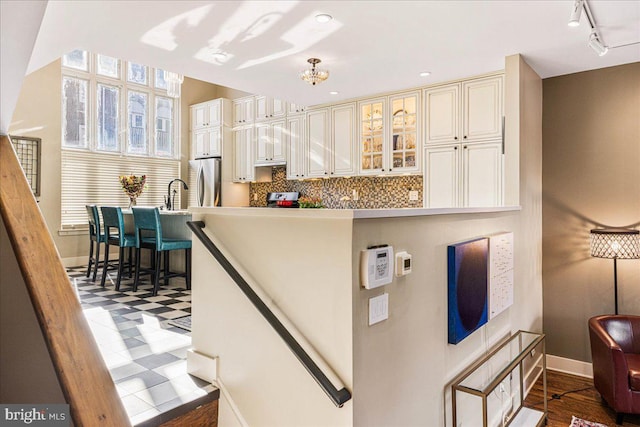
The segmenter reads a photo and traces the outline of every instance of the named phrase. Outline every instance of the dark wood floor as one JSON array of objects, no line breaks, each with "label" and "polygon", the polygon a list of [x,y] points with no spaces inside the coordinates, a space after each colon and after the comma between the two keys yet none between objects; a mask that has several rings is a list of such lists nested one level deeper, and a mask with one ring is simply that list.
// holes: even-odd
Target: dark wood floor
[{"label": "dark wood floor", "polygon": [[[571,424],[572,415],[590,421],[602,423],[610,427],[616,426],[614,411],[607,406],[593,386],[592,379],[575,376],[547,370],[547,394],[549,414],[547,427],[567,427]],[[526,399],[525,406],[543,410],[543,393],[542,378],[540,378]],[[640,426],[640,416],[625,415],[623,425],[629,427]],[[559,399],[552,399],[553,394],[562,395]]]}]

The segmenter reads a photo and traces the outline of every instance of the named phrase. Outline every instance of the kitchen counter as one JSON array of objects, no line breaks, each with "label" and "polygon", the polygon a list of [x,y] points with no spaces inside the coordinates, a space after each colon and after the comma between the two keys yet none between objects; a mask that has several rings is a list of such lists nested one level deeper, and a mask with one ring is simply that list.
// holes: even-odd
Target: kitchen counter
[{"label": "kitchen counter", "polygon": [[273,217],[319,218],[350,218],[355,219],[378,218],[415,217],[437,215],[472,214],[509,212],[522,210],[520,206],[507,206],[501,207],[455,208],[415,208],[393,209],[313,209],[278,208],[228,207],[211,208],[195,207],[189,208],[189,212],[196,214],[206,214]]}]

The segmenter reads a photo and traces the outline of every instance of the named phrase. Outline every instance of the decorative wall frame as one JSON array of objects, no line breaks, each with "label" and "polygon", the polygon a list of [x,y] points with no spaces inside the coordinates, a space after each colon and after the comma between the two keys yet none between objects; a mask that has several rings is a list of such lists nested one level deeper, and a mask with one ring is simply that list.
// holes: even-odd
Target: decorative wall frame
[{"label": "decorative wall frame", "polygon": [[39,138],[24,137],[20,136],[9,136],[12,142],[18,158],[26,177],[33,192],[35,197],[39,197],[41,194],[41,139]]}]

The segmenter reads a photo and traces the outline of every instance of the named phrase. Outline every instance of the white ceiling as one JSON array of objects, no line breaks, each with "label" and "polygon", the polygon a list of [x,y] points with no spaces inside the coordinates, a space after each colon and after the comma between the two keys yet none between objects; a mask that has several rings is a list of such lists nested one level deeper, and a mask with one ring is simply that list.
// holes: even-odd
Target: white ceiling
[{"label": "white ceiling", "polygon": [[[584,13],[579,28],[570,28],[567,24],[574,0],[532,1],[170,1],[52,1],[48,3],[28,69],[32,71],[49,63],[68,51],[80,48],[178,72],[194,78],[253,93],[270,95],[302,104],[310,105],[430,84],[503,69],[505,56],[520,53],[542,78],[640,61],[640,44],[611,49],[605,57],[599,57],[586,45],[590,30]],[[590,6],[605,44],[611,46],[640,42],[640,1],[590,0]],[[327,81],[314,87],[303,82],[297,76],[309,57],[318,57],[331,74]],[[325,24],[317,23],[313,16],[321,12],[331,14],[335,20]],[[210,55],[216,51],[228,52],[227,60],[219,62]],[[432,73],[430,77],[419,77],[419,72],[427,70]],[[340,95],[330,95],[328,91],[338,91]]]}]

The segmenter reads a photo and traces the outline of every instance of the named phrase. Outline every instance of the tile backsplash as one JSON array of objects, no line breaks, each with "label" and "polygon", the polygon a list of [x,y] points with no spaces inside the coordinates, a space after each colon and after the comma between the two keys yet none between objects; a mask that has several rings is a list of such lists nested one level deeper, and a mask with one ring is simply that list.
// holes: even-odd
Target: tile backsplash
[{"label": "tile backsplash", "polygon": [[[286,179],[286,167],[273,167],[272,172],[272,182],[258,182],[250,184],[250,206],[255,207],[266,206],[266,197],[268,192],[288,192],[297,191],[302,196],[321,198],[326,208],[343,209],[407,208],[412,207],[422,207],[423,193],[423,185],[422,176],[416,175],[389,177],[366,177],[336,178],[300,181]],[[418,191],[418,201],[409,201],[409,194],[411,190]],[[358,191],[359,201],[352,200],[353,190]],[[340,200],[347,197],[351,200]],[[254,194],[258,196],[254,201]]]}]

